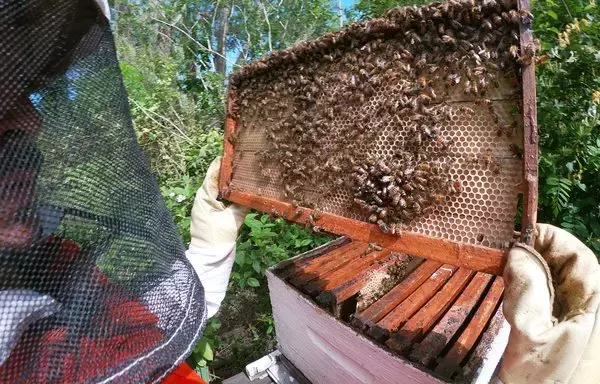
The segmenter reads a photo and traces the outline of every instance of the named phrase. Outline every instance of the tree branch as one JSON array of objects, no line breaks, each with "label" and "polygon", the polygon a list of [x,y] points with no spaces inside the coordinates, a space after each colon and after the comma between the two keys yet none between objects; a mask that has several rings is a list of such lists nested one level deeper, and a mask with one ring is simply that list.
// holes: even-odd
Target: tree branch
[{"label": "tree branch", "polygon": [[[224,60],[229,62],[229,60],[224,56],[204,45],[198,41],[192,36],[187,32],[181,28],[175,25],[169,23],[165,21],[152,17],[152,20],[169,26],[176,29],[182,33],[198,46],[203,49],[210,53],[223,57]],[[234,63],[231,64],[234,66],[240,67],[240,66]]]},{"label": "tree branch", "polygon": [[272,42],[272,33],[271,26],[266,9],[265,5],[261,0],[259,3],[262,9],[268,29],[268,43],[269,51],[273,51]]}]

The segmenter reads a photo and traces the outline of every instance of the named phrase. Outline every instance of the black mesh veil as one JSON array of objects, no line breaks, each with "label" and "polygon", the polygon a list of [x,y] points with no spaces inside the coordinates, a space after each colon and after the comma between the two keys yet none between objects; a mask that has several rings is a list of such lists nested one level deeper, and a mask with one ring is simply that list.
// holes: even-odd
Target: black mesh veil
[{"label": "black mesh veil", "polygon": [[109,24],[92,0],[0,0],[0,383],[143,382],[160,381],[175,364],[182,361],[199,338],[205,321],[204,289],[185,257],[183,245],[134,135]]}]

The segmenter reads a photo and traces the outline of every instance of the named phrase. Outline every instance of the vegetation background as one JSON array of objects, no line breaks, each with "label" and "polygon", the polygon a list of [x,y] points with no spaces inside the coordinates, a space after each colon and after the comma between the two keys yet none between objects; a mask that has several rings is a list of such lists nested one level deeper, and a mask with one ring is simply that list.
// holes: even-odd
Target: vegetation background
[{"label": "vegetation background", "polygon": [[[129,93],[134,124],[140,143],[148,155],[164,196],[185,241],[189,242],[189,217],[194,196],[212,159],[222,151],[225,91],[228,73],[271,51],[288,47],[298,41],[312,38],[356,20],[380,16],[388,9],[395,6],[427,3],[421,0],[116,0],[111,3],[114,28],[124,81]],[[535,33],[542,41],[542,62],[537,69],[538,117],[540,136],[540,194],[539,221],[552,223],[571,231],[598,254],[600,248],[600,117],[597,110],[600,103],[600,8],[595,0],[533,0]],[[275,347],[273,323],[264,274],[265,269],[279,261],[328,241],[327,235],[314,235],[305,229],[265,215],[254,213],[248,216],[238,238],[237,256],[226,300],[219,314],[210,323],[189,361],[202,376],[215,382],[242,370],[246,364],[262,356]]]}]

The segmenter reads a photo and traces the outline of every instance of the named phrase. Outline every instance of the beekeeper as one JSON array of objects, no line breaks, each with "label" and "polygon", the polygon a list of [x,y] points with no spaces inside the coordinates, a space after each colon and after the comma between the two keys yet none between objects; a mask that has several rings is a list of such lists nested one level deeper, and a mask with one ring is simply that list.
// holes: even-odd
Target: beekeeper
[{"label": "beekeeper", "polygon": [[[72,269],[87,252],[65,238],[51,234],[61,225],[56,212],[46,215],[41,211],[36,213],[37,220],[20,220],[21,211],[34,199],[14,200],[15,191],[33,196],[39,163],[20,164],[15,160],[17,155],[27,153],[29,158],[38,159],[33,139],[39,132],[43,122],[35,117],[34,96],[19,95],[20,89],[13,87],[5,91],[0,104],[0,180],[0,275],[2,279],[0,294],[0,378],[8,378],[16,382],[83,382],[94,376],[100,383],[114,380],[159,381],[189,354],[201,331],[194,329],[187,343],[169,344],[186,325],[182,323],[162,342],[166,327],[157,307],[166,304],[156,299],[177,301],[177,291],[160,297],[152,287],[139,297],[125,287],[111,283],[105,272],[95,267],[88,270]],[[509,341],[496,380],[505,383],[600,383],[600,267],[593,252],[571,234],[549,225],[541,224],[536,226],[535,247],[518,244],[510,251],[504,275],[505,283],[504,313],[512,328]],[[196,195],[191,216],[191,242],[185,256],[204,287],[204,296],[200,292],[194,299],[206,302],[205,317],[214,316],[224,298],[235,255],[235,242],[246,212],[244,208],[217,201],[220,158],[211,164],[203,184]],[[96,315],[90,308],[108,314],[103,318],[110,329],[103,329],[101,325],[83,333],[59,322],[40,330],[35,329],[37,322],[64,311],[64,287],[71,278],[84,287],[86,283],[76,274],[80,272],[103,289],[91,308],[89,299],[77,301],[77,311],[87,312],[92,325]],[[18,263],[30,245],[42,242],[49,253],[40,279],[57,279],[57,283],[43,292],[20,281],[17,273],[27,273],[27,265]],[[83,7],[78,14],[109,18],[107,0],[60,1],[59,6]],[[0,15],[14,13],[25,19],[36,16],[20,10],[28,1],[8,0],[0,3]],[[3,41],[15,31],[8,31],[0,24],[0,45],[2,54],[21,52],[28,46],[11,46],[11,41]],[[19,67],[25,63],[9,59],[0,63],[5,79],[10,70],[20,77]],[[22,362],[14,357],[37,356],[38,365],[25,375]],[[107,357],[100,362],[85,358],[99,354]],[[127,332],[113,332],[116,325],[125,325]],[[48,41],[61,34],[69,36],[70,30],[47,36]],[[165,352],[166,348],[172,348],[157,361],[151,355]],[[39,335],[25,339],[23,335],[39,330]],[[19,120],[17,111],[31,120]],[[69,52],[75,57],[85,52]],[[182,271],[173,269],[173,277]]]}]

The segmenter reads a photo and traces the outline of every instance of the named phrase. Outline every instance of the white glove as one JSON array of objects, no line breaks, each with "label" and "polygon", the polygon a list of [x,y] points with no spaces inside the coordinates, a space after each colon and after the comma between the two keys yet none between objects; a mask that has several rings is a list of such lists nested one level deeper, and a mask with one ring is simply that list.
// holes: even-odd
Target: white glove
[{"label": "white glove", "polygon": [[563,230],[546,224],[538,224],[535,249],[518,243],[510,252],[504,274],[506,287],[503,307],[505,316],[511,327],[511,333],[500,371],[500,380],[506,384],[523,383],[600,383],[600,267],[594,253],[574,236]]},{"label": "white glove", "polygon": [[205,291],[205,298],[207,305],[207,316],[212,317],[217,311],[225,295],[232,267],[235,260],[235,247],[238,231],[249,209],[234,205],[227,207],[217,200],[218,194],[218,182],[221,158],[217,157],[210,166],[202,186],[197,192],[191,214],[191,243],[186,255],[199,277]]},{"label": "white glove", "polygon": [[224,203],[218,201],[218,185],[221,157],[217,157],[211,164],[207,171],[206,177],[201,188],[197,192],[191,214],[191,245],[197,248],[208,248],[220,246],[224,244],[228,244],[235,243],[239,229],[243,222],[248,210],[247,208],[234,205],[226,207]]}]

